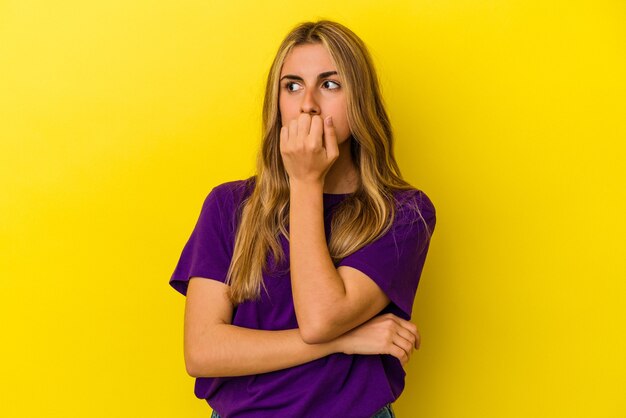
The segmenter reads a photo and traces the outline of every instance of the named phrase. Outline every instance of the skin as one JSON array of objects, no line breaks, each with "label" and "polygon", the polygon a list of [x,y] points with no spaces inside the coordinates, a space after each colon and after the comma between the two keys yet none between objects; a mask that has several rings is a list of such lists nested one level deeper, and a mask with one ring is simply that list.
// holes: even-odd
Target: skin
[{"label": "skin", "polygon": [[237,326],[232,324],[233,307],[226,295],[228,286],[221,282],[193,276],[190,280],[185,307],[184,348],[185,364],[188,374],[193,377],[215,377],[251,375],[279,370],[303,364],[334,353],[371,355],[380,354],[389,354],[396,357],[404,367],[410,359],[411,349],[402,348],[394,342],[400,338],[398,333],[404,333],[406,340],[415,339],[419,349],[419,333],[410,330],[409,322],[390,314],[381,315],[371,319],[364,324],[333,340],[325,343],[311,344],[304,342],[298,328],[286,330],[261,330]]},{"label": "skin", "polygon": [[[295,47],[286,58],[281,71],[281,87],[279,99],[282,125],[280,136],[281,156],[290,181],[290,267],[295,310],[304,342],[321,343],[330,341],[371,319],[389,304],[390,300],[374,281],[359,270],[346,266],[334,267],[327,245],[323,217],[323,193],[348,193],[354,191],[356,170],[350,156],[351,135],[347,117],[347,102],[340,74],[329,74],[338,71],[328,51],[320,44],[308,44]],[[418,346],[415,326],[407,321],[401,321],[395,344],[407,352]]]},{"label": "skin", "polygon": [[[416,325],[392,314],[376,315],[389,301],[371,279],[355,269],[343,266],[338,270],[332,265],[323,233],[322,206],[322,193],[351,193],[357,188],[356,168],[350,159],[350,133],[346,113],[346,99],[342,89],[338,89],[336,84],[317,79],[318,74],[336,69],[328,53],[319,45],[305,45],[294,48],[284,64],[282,75],[296,75],[303,78],[287,88],[287,79],[281,81],[280,108],[283,129],[281,133],[281,154],[290,178],[292,212],[290,212],[292,285],[299,328],[288,330],[258,330],[232,325],[233,306],[227,296],[228,286],[216,280],[194,277],[190,279],[185,308],[184,346],[187,372],[194,377],[240,376],[269,372],[299,365],[335,353],[371,355],[390,354],[406,366],[414,348],[420,347],[420,338]],[[332,125],[322,124],[323,118],[332,117]],[[333,75],[327,79],[341,82],[340,75]],[[336,312],[337,316],[326,316],[325,312]]]},{"label": "skin", "polygon": [[[358,185],[358,175],[356,167],[350,156],[350,148],[352,139],[347,116],[347,100],[345,92],[342,87],[344,82],[340,74],[334,74],[318,79],[319,74],[337,70],[329,54],[321,44],[306,44],[294,48],[286,58],[281,72],[279,106],[283,127],[287,127],[291,138],[297,138],[300,142],[291,145],[303,146],[303,137],[297,137],[297,132],[308,132],[310,127],[316,129],[312,144],[326,147],[326,159],[320,152],[309,159],[304,155],[298,155],[296,164],[305,163],[301,171],[297,171],[293,163],[287,171],[293,173],[293,178],[309,180],[305,177],[310,174],[324,177],[324,193],[353,193]],[[332,117],[336,141],[326,145],[324,131],[320,129],[322,120]],[[291,78],[292,74],[303,79],[300,80]],[[313,180],[321,181],[321,177]]]}]

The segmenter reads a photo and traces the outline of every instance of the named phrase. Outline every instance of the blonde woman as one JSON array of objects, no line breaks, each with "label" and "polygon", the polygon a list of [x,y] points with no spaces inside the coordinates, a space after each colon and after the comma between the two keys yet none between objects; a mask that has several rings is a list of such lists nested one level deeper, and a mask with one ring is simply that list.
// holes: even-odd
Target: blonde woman
[{"label": "blonde woman", "polygon": [[378,418],[395,416],[391,406],[404,389],[405,367],[414,349],[419,348],[420,338],[416,326],[410,321],[413,302],[435,224],[435,208],[425,193],[403,180],[393,154],[392,132],[370,55],[360,38],[340,23],[325,20],[299,24],[283,39],[268,75],[263,110],[263,136],[255,177],[218,184],[207,196],[197,222],[171,278],[170,285],[185,296],[184,353],[187,372],[196,379],[195,396],[208,402],[215,418],[256,417],[323,417]]}]

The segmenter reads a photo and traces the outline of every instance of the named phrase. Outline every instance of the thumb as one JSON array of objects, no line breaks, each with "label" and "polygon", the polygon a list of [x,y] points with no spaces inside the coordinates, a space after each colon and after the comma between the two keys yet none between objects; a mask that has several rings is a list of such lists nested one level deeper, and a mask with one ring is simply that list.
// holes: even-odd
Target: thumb
[{"label": "thumb", "polygon": [[339,151],[338,147],[336,134],[332,119],[332,116],[328,116],[324,121],[324,139],[327,156],[328,159],[333,159],[333,160],[339,156]]}]

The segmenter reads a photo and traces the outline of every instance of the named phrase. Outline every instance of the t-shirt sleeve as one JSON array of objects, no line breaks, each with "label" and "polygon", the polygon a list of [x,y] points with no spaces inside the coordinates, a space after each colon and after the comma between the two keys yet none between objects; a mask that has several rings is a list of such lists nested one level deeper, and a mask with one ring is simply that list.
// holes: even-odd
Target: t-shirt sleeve
[{"label": "t-shirt sleeve", "polygon": [[[389,298],[391,302],[390,311],[406,320],[410,319],[414,300],[436,221],[436,213],[432,202],[424,192],[415,190],[397,206],[396,216],[389,230],[382,236],[339,261],[338,266],[350,266],[364,273],[377,283]],[[410,206],[411,202],[419,208],[419,212]]]},{"label": "t-shirt sleeve", "polygon": [[224,211],[227,204],[223,188],[218,186],[212,189],[203,203],[199,217],[193,230],[183,250],[169,282],[174,289],[186,296],[189,281],[190,277],[200,277],[225,282],[232,255],[232,244],[225,233],[226,229]]}]

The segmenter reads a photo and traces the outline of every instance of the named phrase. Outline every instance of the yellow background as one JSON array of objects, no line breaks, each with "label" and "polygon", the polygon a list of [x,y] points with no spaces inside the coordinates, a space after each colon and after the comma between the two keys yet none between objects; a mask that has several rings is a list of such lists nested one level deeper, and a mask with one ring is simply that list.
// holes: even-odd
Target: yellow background
[{"label": "yellow background", "polygon": [[407,180],[430,195],[438,211],[438,222],[413,311],[424,342],[409,363],[406,389],[394,407],[399,418],[606,417],[626,417],[626,186],[626,4],[622,1],[399,1],[235,2],[191,1],[0,1],[0,314],[2,318],[0,412],[3,417],[209,417],[209,405],[193,396],[193,379],[186,375],[182,355],[183,298],[167,282],[198,216],[203,199],[215,184],[252,175],[259,142],[261,101],[266,73],[281,39],[299,21],[328,17],[349,26],[368,44],[375,59],[396,135],[396,156]]}]

